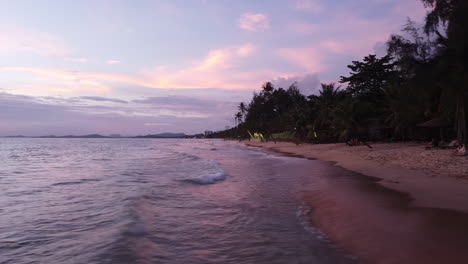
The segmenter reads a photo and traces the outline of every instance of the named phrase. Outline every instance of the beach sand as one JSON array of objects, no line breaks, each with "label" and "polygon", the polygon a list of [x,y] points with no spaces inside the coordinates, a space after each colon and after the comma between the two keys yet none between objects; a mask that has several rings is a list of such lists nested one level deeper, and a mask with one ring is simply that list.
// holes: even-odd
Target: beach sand
[{"label": "beach sand", "polygon": [[425,150],[424,145],[413,143],[373,144],[371,149],[365,146],[349,147],[343,144],[325,144],[321,145],[265,142],[249,141],[246,145],[259,147],[289,155],[332,162],[340,171],[323,177],[325,182],[322,187],[304,194],[304,199],[312,208],[310,216],[312,222],[331,238],[337,245],[358,258],[362,263],[377,264],[409,264],[468,263],[468,157],[451,156],[450,150]]}]

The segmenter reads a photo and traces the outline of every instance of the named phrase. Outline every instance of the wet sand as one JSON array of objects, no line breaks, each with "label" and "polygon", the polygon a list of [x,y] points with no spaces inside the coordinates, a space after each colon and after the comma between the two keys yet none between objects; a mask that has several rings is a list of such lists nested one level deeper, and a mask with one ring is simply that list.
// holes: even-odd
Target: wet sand
[{"label": "wet sand", "polygon": [[[304,199],[312,208],[310,215],[311,221],[317,226],[342,248],[358,258],[362,263],[377,264],[407,264],[423,263],[427,264],[450,263],[468,263],[468,181],[449,175],[435,175],[419,170],[413,170],[387,162],[377,162],[371,159],[365,159],[358,155],[350,155],[346,148],[341,152],[331,145],[312,145],[304,144],[299,146],[289,143],[270,143],[248,142],[247,145],[261,147],[288,155],[300,156],[327,161],[336,166],[330,171],[326,171],[320,178],[320,187],[304,194]],[[374,155],[383,156],[377,144],[373,149]],[[388,157],[387,160],[395,160],[399,157]],[[356,147],[348,148],[356,152]]]}]

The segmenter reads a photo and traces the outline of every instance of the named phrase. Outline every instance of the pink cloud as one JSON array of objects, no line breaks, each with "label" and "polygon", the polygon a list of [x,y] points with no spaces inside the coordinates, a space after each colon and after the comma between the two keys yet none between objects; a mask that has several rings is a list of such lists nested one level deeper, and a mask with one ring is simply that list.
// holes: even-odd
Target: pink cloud
[{"label": "pink cloud", "polygon": [[[18,90],[27,90],[30,92],[48,92],[65,93],[88,92],[103,94],[108,93],[112,90],[110,86],[100,82],[88,74],[72,70],[63,70],[43,68],[25,67],[0,67],[0,71],[10,71],[28,73],[41,77],[39,84],[20,86]],[[45,82],[47,85],[41,84]]]},{"label": "pink cloud", "polygon": [[250,43],[237,47],[235,51],[236,51],[237,55],[244,57],[244,56],[248,56],[252,54],[256,51],[256,49],[255,45],[254,45]]},{"label": "pink cloud", "polygon": [[278,54],[285,59],[297,65],[303,69],[305,73],[309,73],[320,72],[326,69],[325,65],[322,64],[322,60],[320,52],[317,48],[311,48],[283,48],[278,50]]},{"label": "pink cloud", "polygon": [[[171,89],[206,88],[245,89],[254,89],[259,87],[263,82],[279,76],[287,77],[296,73],[287,73],[270,69],[249,70],[247,71],[243,70],[242,66],[250,64],[251,56],[256,53],[256,48],[253,44],[247,43],[242,45],[226,47],[209,51],[205,57],[199,60],[195,60],[183,67],[175,67],[168,65],[159,66],[149,69],[142,70],[134,74],[120,74],[109,72],[98,72],[78,70],[69,70],[45,68],[25,67],[0,67],[0,71],[11,71],[29,73],[41,77],[45,82],[57,84],[52,87],[64,87],[62,92],[71,91],[69,92],[77,91],[78,87],[88,87],[89,90],[94,89],[95,92],[104,93],[111,92],[110,84],[115,83],[122,83],[133,84],[146,87]],[[46,89],[44,86],[37,86],[37,90]],[[61,89],[52,89],[58,93]],[[43,91],[50,91],[50,89]]]},{"label": "pink cloud", "polygon": [[374,52],[375,43],[385,43],[393,32],[399,32],[401,25],[397,23],[391,18],[369,19],[345,12],[342,13],[336,13],[331,19],[327,27],[327,32],[320,32],[320,34],[325,34],[331,36],[321,41],[316,48],[319,49],[323,56],[336,56],[336,54],[347,54],[357,58]]},{"label": "pink cloud", "polygon": [[65,58],[66,61],[77,62],[81,63],[85,63],[91,61],[87,58]]},{"label": "pink cloud", "polygon": [[252,31],[252,32],[263,31],[268,30],[270,27],[270,23],[268,18],[265,14],[259,13],[243,13],[239,19],[239,27],[245,30]]},{"label": "pink cloud", "polygon": [[248,43],[241,45],[222,48],[209,51],[207,56],[200,60],[193,61],[190,65],[177,69],[167,66],[159,66],[153,69],[144,71],[144,79],[151,83],[153,87],[176,88],[212,88],[221,87],[227,89],[250,89],[258,87],[263,82],[278,74],[283,74],[276,71],[260,69],[253,71],[245,71],[241,67],[250,63],[251,57],[257,50],[253,44]]},{"label": "pink cloud", "polygon": [[106,63],[108,64],[112,64],[110,65],[114,64],[118,64],[121,62],[117,60],[107,60]]},{"label": "pink cloud", "polygon": [[326,50],[335,53],[342,53],[346,52],[347,48],[347,44],[333,40],[328,40],[320,43],[320,46]]},{"label": "pink cloud", "polygon": [[211,50],[206,58],[200,62],[194,64],[197,64],[196,68],[201,71],[205,70],[209,70],[217,68],[221,68],[225,69],[235,67],[235,61],[243,57],[249,56],[255,52],[255,46],[250,43],[235,47],[231,47],[220,49]]}]

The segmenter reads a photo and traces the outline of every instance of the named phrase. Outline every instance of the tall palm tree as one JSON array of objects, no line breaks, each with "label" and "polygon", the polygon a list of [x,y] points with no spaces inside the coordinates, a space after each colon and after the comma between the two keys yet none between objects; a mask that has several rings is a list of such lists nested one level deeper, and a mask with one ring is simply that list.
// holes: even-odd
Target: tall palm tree
[{"label": "tall palm tree", "polygon": [[241,119],[243,119],[244,118],[247,111],[247,108],[244,102],[241,102],[238,107],[239,110],[241,114]]},{"label": "tall palm tree", "polygon": [[242,114],[243,113],[239,112],[235,114],[236,126],[237,126],[241,123],[242,119]]},{"label": "tall palm tree", "polygon": [[316,98],[317,102],[317,106],[319,114],[317,120],[320,126],[324,125],[331,122],[332,116],[333,111],[336,106],[340,96],[340,86],[335,88],[335,83],[328,84],[321,84],[321,89],[319,92],[319,96]]}]

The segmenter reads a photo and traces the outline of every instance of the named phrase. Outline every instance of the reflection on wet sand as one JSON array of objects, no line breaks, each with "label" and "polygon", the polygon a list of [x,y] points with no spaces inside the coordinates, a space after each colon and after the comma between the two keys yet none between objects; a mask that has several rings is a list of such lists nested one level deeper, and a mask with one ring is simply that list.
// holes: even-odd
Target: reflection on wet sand
[{"label": "reflection on wet sand", "polygon": [[319,178],[321,188],[316,188],[305,195],[305,199],[313,209],[310,215],[312,222],[324,231],[340,246],[352,253],[363,263],[383,264],[422,263],[426,264],[455,263],[468,263],[468,252],[465,248],[468,244],[468,214],[449,210],[415,207],[411,206],[411,197],[407,194],[386,188],[377,183],[378,179],[347,171],[338,167]]}]

